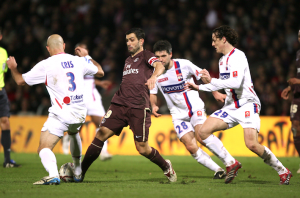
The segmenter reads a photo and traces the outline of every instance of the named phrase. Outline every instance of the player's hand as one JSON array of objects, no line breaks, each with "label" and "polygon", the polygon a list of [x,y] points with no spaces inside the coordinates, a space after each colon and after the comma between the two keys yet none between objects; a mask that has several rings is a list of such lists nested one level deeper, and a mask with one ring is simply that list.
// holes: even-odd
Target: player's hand
[{"label": "player's hand", "polygon": [[113,83],[111,81],[107,80],[99,80],[95,79],[95,83],[96,85],[101,87],[105,89],[106,89]]},{"label": "player's hand", "polygon": [[300,79],[294,78],[292,78],[288,80],[289,85],[291,86],[296,84],[300,84]]},{"label": "player's hand", "polygon": [[88,50],[84,48],[80,47],[76,47],[75,50],[75,54],[79,56],[80,57],[84,57],[88,55]]},{"label": "player's hand", "polygon": [[213,92],[212,92],[215,99],[220,102],[225,102],[226,96],[226,94],[223,94],[217,91]]},{"label": "player's hand", "polygon": [[289,86],[283,90],[281,94],[281,96],[284,100],[288,100],[289,99],[289,95],[291,90],[291,87]]},{"label": "player's hand", "polygon": [[200,71],[200,74],[202,74],[201,79],[205,84],[207,84],[211,82],[211,77],[209,73],[206,69],[204,69]]},{"label": "player's hand", "polygon": [[186,82],[184,86],[185,90],[189,90],[187,91],[191,90],[194,90],[199,91],[199,86],[195,84],[190,82]]},{"label": "player's hand", "polygon": [[159,117],[162,115],[157,113],[157,112],[159,109],[159,107],[157,106],[153,106],[152,108],[152,112],[155,117]]},{"label": "player's hand", "polygon": [[17,64],[15,58],[12,56],[10,56],[8,60],[6,62],[8,66],[9,69],[16,69],[17,68]]},{"label": "player's hand", "polygon": [[154,76],[153,76],[146,81],[148,82],[144,84],[147,85],[150,91],[151,90],[155,87],[155,85],[157,78]]}]

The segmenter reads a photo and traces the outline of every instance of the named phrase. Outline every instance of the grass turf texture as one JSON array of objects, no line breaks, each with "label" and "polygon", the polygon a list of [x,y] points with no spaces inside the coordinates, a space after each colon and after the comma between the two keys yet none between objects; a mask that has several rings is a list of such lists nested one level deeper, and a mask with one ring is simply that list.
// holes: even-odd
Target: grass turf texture
[{"label": "grass turf texture", "polygon": [[[20,168],[9,168],[11,169],[0,168],[0,197],[31,197],[73,197],[89,197],[115,197],[141,197],[145,198],[150,197],[181,197],[203,197],[207,198],[212,197],[260,197],[264,198],[273,197],[300,197],[300,174],[295,173],[299,167],[300,158],[279,158],[283,164],[291,170],[293,175],[289,186],[279,186],[279,177],[275,170],[267,165],[258,157],[236,157],[244,166],[240,170],[237,177],[229,184],[225,184],[223,180],[213,180],[212,178],[214,173],[196,162],[191,156],[163,156],[167,159],[170,159],[177,174],[178,180],[176,183],[169,183],[167,179],[159,168],[147,159],[141,156],[114,156],[112,160],[103,162],[98,159],[94,162],[87,173],[83,183],[65,183],[55,186],[34,185],[32,184],[48,174],[44,169],[37,154],[19,154],[13,153],[11,157],[23,166]],[[62,164],[73,161],[70,155],[64,155],[56,154],[58,167],[59,169]],[[218,158],[212,157],[221,167],[224,167]]]}]

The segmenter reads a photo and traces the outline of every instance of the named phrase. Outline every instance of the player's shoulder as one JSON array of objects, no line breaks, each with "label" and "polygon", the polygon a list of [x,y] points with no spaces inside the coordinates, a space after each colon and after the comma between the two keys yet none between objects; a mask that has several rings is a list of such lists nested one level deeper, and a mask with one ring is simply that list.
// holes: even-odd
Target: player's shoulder
[{"label": "player's shoulder", "polygon": [[235,47],[233,54],[232,52],[232,56],[239,57],[245,58],[244,57],[246,56],[244,52],[236,48]]},{"label": "player's shoulder", "polygon": [[178,62],[180,64],[180,68],[182,66],[183,67],[191,65],[193,65],[193,64],[190,60],[177,58],[172,60],[175,62]]},{"label": "player's shoulder", "polygon": [[5,49],[2,47],[0,47],[0,56],[7,56],[7,52],[6,49]]}]

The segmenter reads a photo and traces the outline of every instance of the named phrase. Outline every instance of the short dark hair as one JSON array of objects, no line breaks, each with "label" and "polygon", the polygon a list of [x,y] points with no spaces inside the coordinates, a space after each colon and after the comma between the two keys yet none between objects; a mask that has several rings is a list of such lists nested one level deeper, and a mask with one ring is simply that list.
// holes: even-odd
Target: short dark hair
[{"label": "short dark hair", "polygon": [[132,33],[134,33],[136,36],[138,40],[143,39],[145,39],[145,32],[140,28],[133,28],[129,30],[126,32],[126,35],[128,35]]},{"label": "short dark hair", "polygon": [[214,30],[211,32],[215,34],[216,38],[222,39],[224,36],[228,42],[232,45],[233,45],[237,44],[238,40],[238,34],[235,30],[230,27],[226,25],[225,25],[214,29]]},{"label": "short dark hair", "polygon": [[169,42],[166,40],[159,40],[161,41],[157,41],[154,45],[153,49],[154,53],[158,51],[163,51],[165,50],[169,55],[172,51],[172,47],[170,43],[171,42]]}]

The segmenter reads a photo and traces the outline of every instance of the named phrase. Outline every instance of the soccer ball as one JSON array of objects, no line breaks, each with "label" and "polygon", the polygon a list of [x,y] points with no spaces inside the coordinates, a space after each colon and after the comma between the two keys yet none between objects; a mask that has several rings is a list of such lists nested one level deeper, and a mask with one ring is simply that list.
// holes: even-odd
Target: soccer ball
[{"label": "soccer ball", "polygon": [[74,181],[73,177],[73,173],[72,169],[71,164],[70,162],[63,164],[60,169],[59,172],[60,179],[64,181],[65,182],[72,182]]}]

